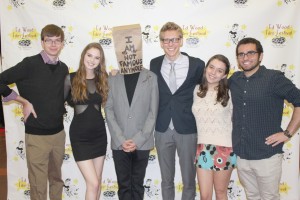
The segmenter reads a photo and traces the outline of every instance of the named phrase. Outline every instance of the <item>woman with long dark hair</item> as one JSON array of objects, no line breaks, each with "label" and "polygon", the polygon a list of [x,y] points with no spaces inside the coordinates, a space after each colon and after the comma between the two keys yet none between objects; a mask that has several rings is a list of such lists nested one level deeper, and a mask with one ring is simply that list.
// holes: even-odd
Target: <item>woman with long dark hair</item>
[{"label": "woman with long dark hair", "polygon": [[232,104],[230,96],[230,92],[228,87],[227,78],[230,68],[230,64],[227,58],[223,55],[217,54],[210,58],[205,68],[201,84],[196,86],[194,93],[194,100],[192,110],[196,120],[198,136],[198,142],[196,159],[198,183],[200,188],[200,192],[201,200],[212,200],[213,188],[215,189],[216,199],[220,200],[227,199],[227,189],[230,179],[232,171],[236,164],[236,156],[233,152],[231,139],[232,129]]}]

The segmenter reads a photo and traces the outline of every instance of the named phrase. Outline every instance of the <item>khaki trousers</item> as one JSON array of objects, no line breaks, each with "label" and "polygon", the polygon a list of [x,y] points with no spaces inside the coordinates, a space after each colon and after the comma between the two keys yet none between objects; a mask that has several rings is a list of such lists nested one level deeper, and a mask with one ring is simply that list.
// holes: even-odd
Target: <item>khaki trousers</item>
[{"label": "khaki trousers", "polygon": [[241,159],[239,156],[237,159],[237,170],[239,179],[245,190],[246,194],[248,200],[280,200],[279,188],[282,171],[282,154],[276,154],[271,157],[266,159],[256,160],[251,160]]},{"label": "khaki trousers", "polygon": [[64,129],[58,133],[53,135],[34,135],[26,133],[25,138],[26,152],[28,172],[28,176],[30,185],[30,192],[31,200],[47,200],[47,185],[49,180],[49,196],[51,200],[62,200],[62,192],[64,183],[61,178],[61,166],[62,166],[65,148],[65,134]]}]

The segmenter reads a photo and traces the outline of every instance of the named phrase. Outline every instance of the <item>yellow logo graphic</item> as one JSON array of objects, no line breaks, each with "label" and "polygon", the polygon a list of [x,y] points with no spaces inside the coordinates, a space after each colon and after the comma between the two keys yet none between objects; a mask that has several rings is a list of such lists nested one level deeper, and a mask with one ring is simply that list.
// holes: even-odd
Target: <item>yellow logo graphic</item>
[{"label": "yellow logo graphic", "polygon": [[101,190],[104,191],[116,191],[118,190],[118,186],[117,181],[113,181],[112,179],[106,179],[105,181],[104,179],[101,185]]},{"label": "yellow logo graphic", "polygon": [[282,6],[283,2],[280,0],[278,2],[277,0],[277,5],[280,6]]},{"label": "yellow logo graphic", "polygon": [[15,117],[23,117],[23,111],[21,106],[20,105],[16,105],[12,110],[13,114],[14,112]]},{"label": "yellow logo graphic", "polygon": [[287,5],[292,3],[295,4],[296,4],[296,1],[298,0],[283,0],[285,1],[281,0],[278,0],[277,2],[277,6],[279,6],[279,7],[284,5],[284,3]]},{"label": "yellow logo graphic", "polygon": [[284,103],[283,116],[287,117],[291,117],[291,116],[293,112],[293,105],[289,103],[286,101]]},{"label": "yellow logo graphic", "polygon": [[291,141],[287,142],[284,144],[287,148],[288,149],[292,149],[292,145],[293,146],[291,142],[289,142]]},{"label": "yellow logo graphic", "polygon": [[70,144],[66,144],[65,149],[65,153],[68,154],[72,154],[72,148]]},{"label": "yellow logo graphic", "polygon": [[262,33],[264,36],[264,38],[284,37],[285,38],[293,38],[296,32],[296,30],[292,27],[294,26],[288,25],[279,24],[273,25],[274,24],[269,24],[262,32]]},{"label": "yellow logo graphic", "polygon": [[228,74],[228,77],[229,79],[236,70],[234,68],[230,68],[230,70]]},{"label": "yellow logo graphic", "polygon": [[16,27],[14,30],[13,29],[9,35],[12,41],[16,40],[18,41],[22,39],[35,40],[37,40],[40,34],[39,34],[35,28],[31,28],[21,27],[23,28]]},{"label": "yellow logo graphic", "polygon": [[93,40],[97,39],[106,38],[112,38],[112,32],[110,27],[104,25],[103,27],[99,27],[97,26],[90,31],[89,33],[92,37]]},{"label": "yellow logo graphic", "polygon": [[185,43],[186,43],[188,47],[198,47],[200,44],[200,39],[208,37],[209,31],[206,26],[200,25],[184,25],[182,26],[183,34],[183,38],[185,38]]},{"label": "yellow logo graphic", "polygon": [[15,184],[17,191],[22,190],[29,190],[30,187],[25,178],[22,178],[18,179],[17,183],[15,183]]},{"label": "yellow logo graphic", "polygon": [[188,25],[183,25],[182,30],[183,28],[183,37],[185,38],[189,37],[193,37],[202,38],[200,37],[206,38],[208,36],[209,32],[207,28],[208,27],[202,26],[193,25],[187,26]]},{"label": "yellow logo graphic", "polygon": [[178,182],[178,183],[175,187],[177,192],[180,193],[183,191],[183,183],[182,182]]},{"label": "yellow logo graphic", "polygon": [[281,183],[279,188],[280,192],[280,194],[288,194],[288,193],[291,188],[287,183],[283,182],[284,183]]},{"label": "yellow logo graphic", "polygon": [[69,67],[69,73],[72,73],[76,71],[74,68],[75,67]]},{"label": "yellow logo graphic", "polygon": [[150,155],[157,155],[157,150],[158,149],[154,148],[150,151]]}]

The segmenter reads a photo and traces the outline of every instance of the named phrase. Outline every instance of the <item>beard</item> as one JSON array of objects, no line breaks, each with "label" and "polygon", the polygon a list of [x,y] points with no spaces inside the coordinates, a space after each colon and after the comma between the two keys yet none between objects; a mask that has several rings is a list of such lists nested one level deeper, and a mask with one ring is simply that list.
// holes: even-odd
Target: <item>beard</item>
[{"label": "beard", "polygon": [[243,71],[247,72],[251,71],[256,68],[259,67],[261,62],[259,60],[257,63],[253,65],[248,68],[244,68],[241,64],[240,67],[241,69],[242,67]]}]

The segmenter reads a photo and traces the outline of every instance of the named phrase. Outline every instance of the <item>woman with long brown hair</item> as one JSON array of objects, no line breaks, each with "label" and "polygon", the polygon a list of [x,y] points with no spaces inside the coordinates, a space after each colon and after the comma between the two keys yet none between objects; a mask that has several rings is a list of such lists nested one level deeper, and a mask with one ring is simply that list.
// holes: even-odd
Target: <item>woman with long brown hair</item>
[{"label": "woman with long brown hair", "polygon": [[77,72],[67,75],[65,82],[65,96],[68,100],[68,102],[74,109],[74,117],[70,126],[70,139],[74,157],[77,164],[86,182],[86,200],[95,200],[100,198],[101,190],[101,180],[107,145],[107,139],[105,123],[101,111],[101,106],[104,106],[106,102],[108,93],[108,85],[107,80],[108,76],[106,70],[104,51],[99,43],[90,43],[83,50]]}]

